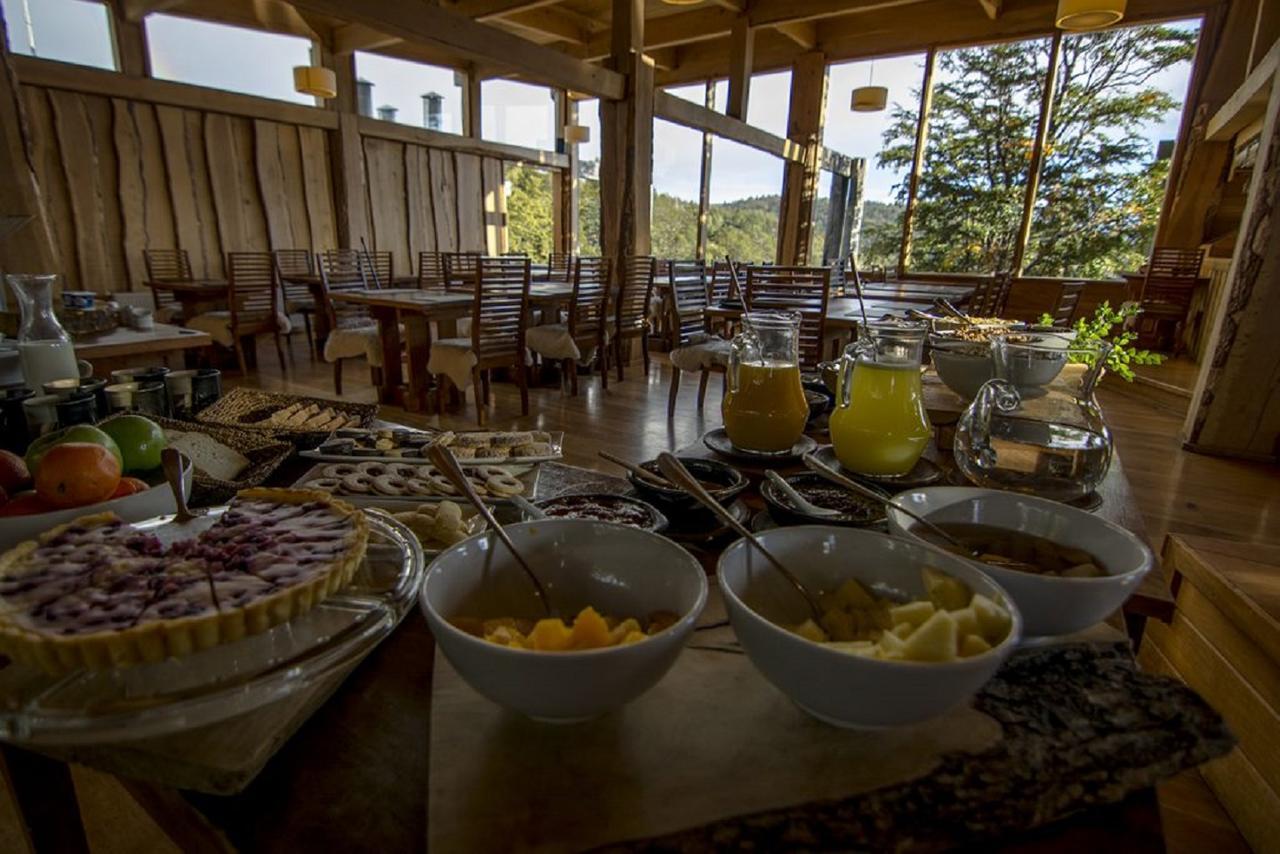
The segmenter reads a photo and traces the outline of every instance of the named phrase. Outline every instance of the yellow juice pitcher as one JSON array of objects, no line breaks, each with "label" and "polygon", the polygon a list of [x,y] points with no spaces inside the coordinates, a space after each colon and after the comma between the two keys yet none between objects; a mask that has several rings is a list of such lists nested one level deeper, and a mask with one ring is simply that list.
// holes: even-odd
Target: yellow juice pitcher
[{"label": "yellow juice pitcher", "polygon": [[830,433],[835,453],[842,466],[852,472],[880,477],[905,475],[914,468],[932,435],[932,428],[925,411],[921,378],[922,352],[926,329],[922,323],[890,321],[868,323],[859,340],[845,349],[838,373],[835,406],[829,420]]},{"label": "yellow juice pitcher", "polygon": [[747,312],[743,319],[743,332],[734,338],[730,352],[726,392],[722,405],[724,427],[733,446],[746,451],[767,454],[788,452],[802,436],[809,412],[801,381],[799,362],[799,335],[801,316],[795,312]]}]

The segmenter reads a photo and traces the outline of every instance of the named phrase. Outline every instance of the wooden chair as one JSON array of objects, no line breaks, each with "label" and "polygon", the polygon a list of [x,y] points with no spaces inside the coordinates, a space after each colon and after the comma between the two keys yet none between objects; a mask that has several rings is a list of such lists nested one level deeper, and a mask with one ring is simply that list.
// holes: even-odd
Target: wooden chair
[{"label": "wooden chair", "polygon": [[1070,327],[1074,321],[1078,306],[1085,283],[1077,280],[1077,282],[1063,282],[1054,308],[1052,312],[1052,325],[1056,327]]},{"label": "wooden chair", "polygon": [[375,288],[394,288],[394,263],[393,254],[389,251],[367,251],[361,250],[360,255],[366,266],[366,281],[369,286]]},{"label": "wooden chair", "polygon": [[330,299],[334,292],[368,289],[367,266],[358,250],[340,249],[323,252],[319,257],[319,264],[324,304],[317,308],[326,312],[329,331],[323,346],[323,358],[334,365],[334,389],[337,396],[342,394],[342,360],[363,356],[368,360],[375,385],[380,384],[382,353],[377,324],[364,307]]},{"label": "wooden chair", "polygon": [[991,277],[985,277],[979,281],[966,307],[966,313],[973,317],[1000,317],[1006,308],[1012,284],[1012,273],[1007,271],[995,272]]},{"label": "wooden chair", "polygon": [[1200,249],[1188,250],[1164,247],[1155,249],[1146,269],[1140,299],[1141,314],[1136,318],[1140,346],[1160,346],[1160,326],[1173,324],[1172,349],[1176,355],[1183,346],[1185,326],[1203,263],[1204,251]]},{"label": "wooden chair", "polygon": [[715,304],[729,300],[741,299],[740,281],[737,276],[734,266],[727,260],[718,260],[713,263],[711,278],[708,285],[710,304]]},{"label": "wooden chair", "polygon": [[670,297],[667,303],[668,317],[667,324],[673,337],[673,348],[670,354],[672,373],[669,395],[668,416],[674,415],[682,372],[700,373],[697,405],[700,411],[703,407],[710,373],[726,373],[730,342],[713,334],[705,311],[708,306],[709,291],[704,263],[672,261],[666,282]]},{"label": "wooden chair", "polygon": [[469,385],[474,387],[478,424],[485,424],[486,404],[490,396],[490,373],[493,368],[508,367],[513,369],[520,392],[522,416],[529,414],[526,338],[529,309],[530,265],[528,258],[510,257],[485,257],[477,259],[475,278],[471,281],[474,297],[470,337],[439,339],[432,344],[427,370],[441,379],[438,390],[438,410],[443,413],[445,395],[444,380],[450,380],[462,391]]},{"label": "wooden chair", "polygon": [[548,257],[548,280],[557,281],[570,281],[573,275],[575,256],[567,253],[559,253],[551,252]]},{"label": "wooden chair", "polygon": [[291,317],[295,314],[302,316],[309,352],[314,360],[316,353],[313,335],[311,317],[317,310],[310,286],[306,283],[294,281],[295,276],[310,277],[315,275],[315,258],[311,251],[306,249],[278,249],[273,252],[277,278],[283,290],[284,310]]},{"label": "wooden chair", "polygon": [[480,253],[474,252],[453,252],[444,254],[444,276],[446,289],[461,290],[470,290],[474,284]]},{"label": "wooden chair", "polygon": [[747,270],[744,306],[750,311],[775,310],[798,311],[801,315],[800,342],[799,346],[801,366],[810,370],[823,360],[826,329],[826,315],[830,291],[831,269],[826,267],[749,266]]},{"label": "wooden chair", "polygon": [[[607,341],[610,258],[580,258],[575,259],[572,296],[568,312],[567,323],[546,323],[530,328],[527,333],[527,342],[530,349],[544,358],[559,361],[570,384],[571,394],[576,396],[578,392],[576,363],[590,360],[593,351],[602,353]],[[602,371],[602,385],[607,388],[607,371]]]},{"label": "wooden chair", "polygon": [[[188,282],[194,280],[188,252],[183,249],[145,249],[144,254],[144,263],[148,282]],[[183,322],[182,307],[171,292],[160,289],[152,289],[155,308],[155,319],[161,322]]]},{"label": "wooden chair", "polygon": [[444,255],[439,252],[424,251],[419,253],[417,282],[420,289],[427,290],[444,290],[446,286]]},{"label": "wooden chair", "polygon": [[191,328],[206,332],[218,343],[234,349],[241,374],[247,374],[250,361],[246,356],[244,343],[247,338],[254,350],[253,364],[256,364],[256,343],[252,337],[267,332],[273,333],[281,370],[285,371],[285,360],[281,339],[282,325],[287,332],[287,317],[282,321],[281,295],[273,255],[269,252],[234,252],[227,255],[227,267],[229,271],[228,310],[209,311],[191,319],[188,324]]},{"label": "wooden chair", "polygon": [[[650,368],[649,345],[651,306],[656,274],[656,259],[651,256],[630,256],[622,260],[619,287],[615,298],[611,334],[607,344],[611,347],[616,366],[618,381],[624,381],[623,341],[639,338],[645,376],[649,375]],[[602,371],[608,373],[608,348],[603,355]]]}]

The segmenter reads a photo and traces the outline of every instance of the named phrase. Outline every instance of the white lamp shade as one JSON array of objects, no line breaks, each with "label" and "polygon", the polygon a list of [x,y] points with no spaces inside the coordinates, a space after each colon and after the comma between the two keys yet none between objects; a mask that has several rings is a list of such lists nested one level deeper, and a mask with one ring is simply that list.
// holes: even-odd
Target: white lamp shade
[{"label": "white lamp shade", "polygon": [[322,66],[298,66],[293,68],[295,90],[302,93],[325,99],[335,98],[337,94],[337,84],[335,71]]},{"label": "white lamp shade", "polygon": [[872,112],[884,110],[887,104],[888,91],[887,87],[874,85],[855,88],[852,92],[851,103],[851,110],[859,112]]},{"label": "white lamp shade", "polygon": [[1057,9],[1056,24],[1061,29],[1071,31],[1086,31],[1104,28],[1115,24],[1122,20],[1126,10],[1127,0],[1059,0]]},{"label": "white lamp shade", "polygon": [[566,142],[573,144],[580,144],[589,143],[591,136],[589,127],[581,125],[566,125],[564,128],[564,138]]}]

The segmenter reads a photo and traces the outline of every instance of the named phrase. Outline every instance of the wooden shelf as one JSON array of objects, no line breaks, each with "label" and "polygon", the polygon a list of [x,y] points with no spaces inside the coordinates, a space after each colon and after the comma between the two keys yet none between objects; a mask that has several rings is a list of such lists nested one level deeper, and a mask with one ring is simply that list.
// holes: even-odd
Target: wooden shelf
[{"label": "wooden shelf", "polygon": [[1280,67],[1280,42],[1278,42],[1259,63],[1242,84],[1228,99],[1208,123],[1206,137],[1207,141],[1222,142],[1231,141],[1239,132],[1260,121],[1265,111],[1273,84]]}]

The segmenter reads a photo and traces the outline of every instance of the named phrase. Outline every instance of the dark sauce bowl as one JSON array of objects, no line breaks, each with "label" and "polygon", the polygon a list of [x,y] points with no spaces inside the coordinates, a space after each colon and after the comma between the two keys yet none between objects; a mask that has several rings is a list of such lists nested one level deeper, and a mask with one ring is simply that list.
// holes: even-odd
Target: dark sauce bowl
[{"label": "dark sauce bowl", "polygon": [[[774,519],[780,524],[828,524],[861,527],[877,525],[886,521],[886,511],[884,505],[862,497],[816,474],[803,473],[785,477],[786,482],[812,503],[820,507],[842,510],[842,515],[829,517],[804,513],[792,505],[787,497],[768,479],[762,481],[760,491]],[[868,485],[870,489],[881,492],[877,487]]]},{"label": "dark sauce bowl", "polygon": [[565,518],[588,519],[626,525],[654,533],[660,533],[668,527],[668,520],[659,510],[642,500],[628,496],[609,493],[584,493],[563,495],[535,502],[536,506],[550,518]]},{"label": "dark sauce bowl", "polygon": [[[694,477],[705,484],[709,484],[708,491],[723,506],[729,506],[749,485],[748,477],[735,468],[721,461],[692,457],[684,457],[679,460]],[[697,510],[707,512],[697,500],[680,488],[659,486],[633,474],[628,474],[629,481],[640,495],[646,500],[668,512]],[[662,477],[655,459],[640,463],[640,467]]]}]

